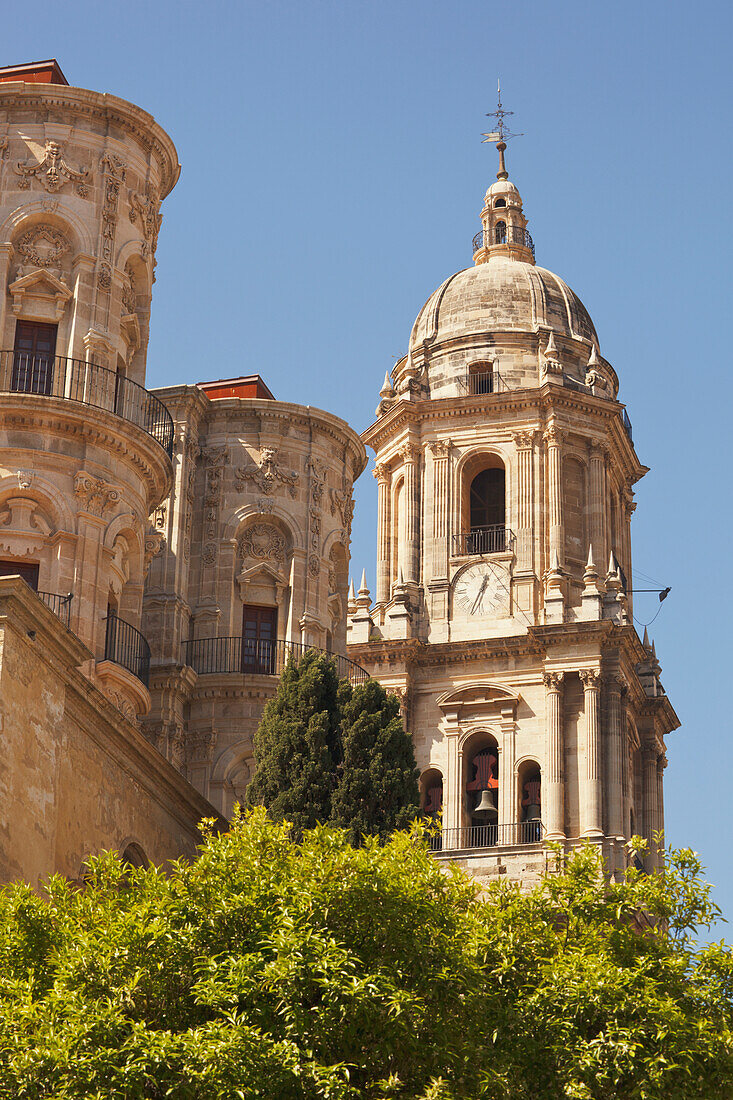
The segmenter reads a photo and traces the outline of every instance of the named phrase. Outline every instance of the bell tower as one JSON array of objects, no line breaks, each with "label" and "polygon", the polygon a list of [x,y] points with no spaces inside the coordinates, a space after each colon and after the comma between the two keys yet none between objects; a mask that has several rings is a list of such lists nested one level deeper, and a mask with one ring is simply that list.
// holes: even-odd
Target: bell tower
[{"label": "bell tower", "polygon": [[140,631],[144,577],[157,540],[149,518],[167,495],[172,483],[173,423],[166,407],[145,388],[148,331],[161,202],[177,182],[180,169],[174,144],[149,113],[118,97],[70,86],[56,61],[0,69],[0,574],[20,573],[90,650],[86,672],[128,717],[148,712],[149,648]]},{"label": "bell tower", "polygon": [[362,435],[375,452],[378,505],[376,601],[364,592],[352,607],[350,655],[402,697],[421,772],[426,806],[441,806],[440,848],[445,857],[460,859],[482,877],[502,873],[528,879],[544,869],[543,839],[554,839],[569,847],[587,838],[601,846],[611,875],[625,870],[626,844],[633,832],[651,839],[663,819],[661,784],[666,735],[679,724],[651,664],[653,652],[632,627],[631,523],[634,484],[648,471],[636,455],[616,372],[602,354],[593,322],[577,295],[557,275],[537,265],[518,188],[507,178],[505,114],[499,100],[498,129],[486,136],[499,150],[497,181],[486,191],[480,230],[473,241],[473,265],[449,277],[427,301],[413,326],[408,352],[385,379],[375,421]]}]

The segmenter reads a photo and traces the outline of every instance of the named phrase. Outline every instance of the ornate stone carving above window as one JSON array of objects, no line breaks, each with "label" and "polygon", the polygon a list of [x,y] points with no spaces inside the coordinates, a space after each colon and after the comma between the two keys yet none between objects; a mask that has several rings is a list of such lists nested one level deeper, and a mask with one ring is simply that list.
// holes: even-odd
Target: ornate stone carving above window
[{"label": "ornate stone carving above window", "polygon": [[23,259],[25,266],[19,268],[18,274],[26,274],[26,267],[59,269],[66,253],[70,251],[69,241],[61,231],[50,225],[44,224],[39,224],[27,231],[20,237],[15,246],[16,250]]},{"label": "ornate stone carving above window", "polygon": [[268,523],[255,523],[246,528],[238,541],[238,550],[240,558],[271,561],[283,565],[285,560],[285,538],[278,528]]},{"label": "ornate stone carving above window", "polygon": [[61,145],[53,140],[47,140],[43,149],[35,143],[27,142],[36,158],[28,163],[16,162],[15,173],[20,176],[18,183],[19,189],[28,189],[32,178],[37,178],[48,192],[54,193],[59,191],[68,183],[75,185],[76,192],[83,198],[88,197],[91,179],[90,172],[82,167],[77,171],[71,169],[64,159]]},{"label": "ornate stone carving above window", "polygon": [[239,467],[236,471],[237,488],[242,492],[247,486],[247,482],[253,482],[265,495],[272,495],[280,484],[285,486],[293,499],[296,495],[299,476],[298,471],[283,469],[277,461],[277,450],[270,448],[262,448],[260,462],[256,465],[245,467]]}]

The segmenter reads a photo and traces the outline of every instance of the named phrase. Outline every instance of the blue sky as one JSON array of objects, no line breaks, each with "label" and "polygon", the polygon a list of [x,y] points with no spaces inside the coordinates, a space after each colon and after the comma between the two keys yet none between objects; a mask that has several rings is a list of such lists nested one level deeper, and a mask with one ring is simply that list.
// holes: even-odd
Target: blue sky
[{"label": "blue sky", "polygon": [[[413,319],[425,299],[447,275],[468,265],[484,191],[495,175],[495,150],[480,143],[500,75],[505,106],[515,111],[514,128],[526,133],[508,148],[509,172],[521,191],[540,263],[566,278],[588,307],[632,418],[638,455],[652,470],[638,487],[633,529],[635,570],[673,588],[652,628],[668,693],[684,724],[669,740],[666,798],[668,839],[701,851],[723,909],[733,918],[730,803],[731,749],[731,371],[728,258],[731,245],[731,6],[721,2],[547,3],[448,0],[198,3],[51,3],[39,0],[21,24],[4,19],[1,65],[57,56],[71,83],[120,95],[150,110],[173,137],[183,166],[181,181],[164,205],[148,362],[149,385],[166,385],[259,371],[277,397],[327,408],[361,430],[372,420],[384,372],[406,348]],[[375,482],[367,472],[358,483],[352,561],[374,578],[376,503]],[[647,622],[659,607],[654,595],[637,601],[636,615]]]}]

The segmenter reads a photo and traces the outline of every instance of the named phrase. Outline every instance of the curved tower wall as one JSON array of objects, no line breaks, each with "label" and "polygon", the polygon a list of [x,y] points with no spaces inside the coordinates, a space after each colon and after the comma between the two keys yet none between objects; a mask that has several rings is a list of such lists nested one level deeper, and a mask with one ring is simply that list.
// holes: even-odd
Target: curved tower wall
[{"label": "curved tower wall", "polygon": [[[69,624],[95,656],[97,682],[129,716],[146,712],[150,703],[145,684],[145,644],[139,637],[149,515],[171,489],[172,422],[166,410],[144,388],[155,252],[161,220],[160,203],[177,181],[180,169],[172,141],[148,113],[117,97],[62,85],[6,81],[0,84],[0,513],[3,517],[0,554],[6,573],[13,561],[37,571],[36,585],[69,615]],[[117,617],[110,636],[109,611]]]}]

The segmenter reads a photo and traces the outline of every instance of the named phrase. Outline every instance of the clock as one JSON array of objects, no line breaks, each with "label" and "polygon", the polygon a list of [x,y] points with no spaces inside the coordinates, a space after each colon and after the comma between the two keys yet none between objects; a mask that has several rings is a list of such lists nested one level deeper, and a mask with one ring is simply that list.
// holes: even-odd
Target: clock
[{"label": "clock", "polygon": [[503,589],[500,579],[490,564],[484,563],[475,563],[464,570],[457,579],[454,589],[454,604],[465,613],[472,616],[491,615],[503,612],[506,594]]}]

